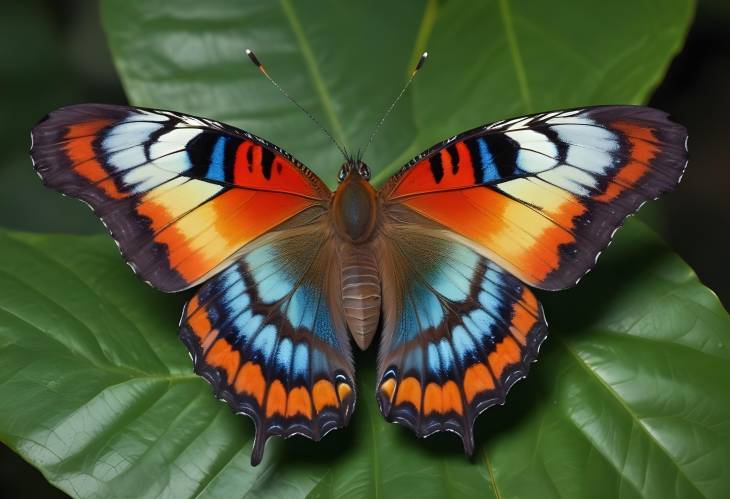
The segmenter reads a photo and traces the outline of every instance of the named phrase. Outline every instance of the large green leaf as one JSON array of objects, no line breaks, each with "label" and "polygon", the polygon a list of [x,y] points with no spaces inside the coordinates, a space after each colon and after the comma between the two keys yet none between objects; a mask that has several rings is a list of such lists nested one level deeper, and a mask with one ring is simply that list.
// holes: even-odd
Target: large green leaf
[{"label": "large green leaf", "polygon": [[420,442],[407,430],[384,422],[374,402],[373,355],[359,356],[360,402],[351,426],[316,443],[298,439],[272,442],[262,465],[250,468],[251,423],[214,399],[206,382],[191,373],[191,364],[174,331],[182,299],[156,293],[133,277],[107,238],[0,233],[0,400],[7,401],[0,415],[0,437],[62,489],[76,497],[182,497],[200,495],[207,497],[403,497],[483,496],[628,497],[719,497],[730,488],[730,406],[726,368],[730,359],[730,320],[713,294],[699,283],[691,270],[637,223],[627,227],[601,267],[576,290],[544,298],[552,333],[528,381],[517,385],[505,407],[490,410],[477,424],[478,451],[472,463],[463,457],[457,437],[447,435]]},{"label": "large green leaf", "polygon": [[[406,429],[384,423],[374,402],[374,353],[357,358],[361,398],[351,426],[317,443],[302,440],[272,441],[262,466],[248,467],[252,424],[213,399],[205,382],[192,375],[190,362],[175,333],[182,298],[158,294],[133,278],[108,239],[2,233],[0,237],[0,401],[0,437],[62,489],[75,496],[165,497],[204,496],[317,497],[488,496],[721,497],[730,487],[730,405],[726,372],[730,321],[714,295],[699,283],[690,269],[638,224],[628,225],[595,273],[573,291],[544,297],[552,333],[528,381],[518,384],[505,407],[492,409],[479,420],[475,460],[464,459],[457,439],[449,434],[418,442]],[[421,49],[429,48],[430,61],[366,158],[381,180],[412,155],[438,140],[479,123],[529,111],[604,102],[641,102],[660,78],[672,54],[679,48],[691,15],[691,2],[523,2],[327,3],[104,0],[104,19],[118,67],[132,103],[178,110],[224,120],[268,138],[298,156],[332,184],[341,159],[333,145],[255,72],[242,51],[254,47],[270,72],[348,146],[356,149],[406,78]]]},{"label": "large green leaf", "polygon": [[671,56],[680,49],[692,12],[691,0],[648,0],[638,4],[632,0],[551,2],[495,0],[482,2],[458,1],[387,2],[296,1],[202,2],[195,0],[157,1],[103,0],[103,16],[115,60],[131,102],[138,105],[168,108],[219,119],[263,136],[291,152],[333,185],[342,160],[338,152],[305,116],[266,82],[244,54],[245,47],[253,48],[274,78],[351,150],[363,146],[373,126],[408,77],[422,51],[428,49],[430,57],[414,86],[388,121],[366,158],[379,182],[420,151],[444,138],[488,121],[544,110],[604,103],[641,103],[661,78]]},{"label": "large green leaf", "polygon": [[[82,85],[89,91],[89,85],[76,67],[63,38],[49,13],[52,7],[41,2],[13,2],[4,4],[0,24],[0,32],[8,42],[0,45],[0,79],[3,83],[4,91],[0,93],[0,106],[3,118],[0,122],[0,150],[2,154],[0,165],[0,225],[18,228],[47,230],[61,226],[68,230],[89,232],[101,230],[94,216],[82,205],[60,197],[51,191],[38,189],[38,177],[28,165],[28,149],[30,145],[29,129],[51,109],[78,101],[83,94]],[[84,62],[97,69],[105,67],[95,59]],[[91,49],[86,55],[94,56],[98,53]],[[42,218],[37,213],[45,213]]]}]

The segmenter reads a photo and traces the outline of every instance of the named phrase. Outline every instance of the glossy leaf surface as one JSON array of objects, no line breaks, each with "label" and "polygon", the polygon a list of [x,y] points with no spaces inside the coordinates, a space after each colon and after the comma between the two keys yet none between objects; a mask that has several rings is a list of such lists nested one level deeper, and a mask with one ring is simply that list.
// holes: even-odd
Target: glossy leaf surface
[{"label": "glossy leaf surface", "polygon": [[[206,383],[192,374],[190,362],[175,333],[183,298],[155,293],[133,277],[109,239],[3,233],[0,237],[0,397],[8,404],[0,414],[0,437],[72,496],[188,497],[472,497],[721,497],[730,487],[730,385],[727,375],[730,320],[712,292],[703,287],[689,268],[636,221],[620,232],[618,241],[577,289],[552,295],[542,293],[551,334],[528,380],[518,383],[504,407],[492,409],[480,418],[477,430],[478,449],[474,461],[465,460],[456,437],[445,434],[420,442],[403,428],[383,422],[374,400],[374,351],[357,357],[361,399],[350,427],[315,443],[299,439],[271,442],[265,461],[257,468],[248,467],[252,424],[213,398]],[[378,3],[308,2],[155,2],[104,0],[104,20],[118,68],[132,103],[214,117],[266,137],[299,157],[332,185],[341,160],[334,146],[264,80],[242,53],[253,47],[271,74],[349,148],[358,148],[406,78],[419,53],[427,48],[431,55],[425,69],[383,130],[366,158],[380,181],[412,156],[440,139],[481,123],[532,111],[589,104],[643,102],[680,46],[691,16],[691,2],[573,2],[554,5],[503,0],[476,5],[468,2]]]}]

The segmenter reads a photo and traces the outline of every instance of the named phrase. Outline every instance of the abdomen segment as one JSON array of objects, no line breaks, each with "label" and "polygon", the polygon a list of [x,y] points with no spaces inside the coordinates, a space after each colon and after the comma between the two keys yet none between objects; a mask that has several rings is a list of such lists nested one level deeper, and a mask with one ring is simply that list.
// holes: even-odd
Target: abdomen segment
[{"label": "abdomen segment", "polygon": [[348,326],[353,338],[359,347],[364,350],[369,346],[375,334],[379,322],[381,298],[380,278],[372,249],[369,245],[359,246],[344,244],[340,247],[342,304]]}]

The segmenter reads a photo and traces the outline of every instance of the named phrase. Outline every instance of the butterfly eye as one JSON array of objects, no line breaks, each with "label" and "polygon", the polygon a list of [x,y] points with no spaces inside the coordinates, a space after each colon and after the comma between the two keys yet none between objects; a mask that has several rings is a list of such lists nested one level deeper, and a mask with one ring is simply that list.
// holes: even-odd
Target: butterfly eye
[{"label": "butterfly eye", "polygon": [[370,172],[369,168],[366,164],[362,163],[360,163],[359,170],[359,174],[368,181],[370,178]]},{"label": "butterfly eye", "polygon": [[347,175],[347,170],[344,165],[340,170],[338,176],[338,181],[341,182],[344,180]]}]

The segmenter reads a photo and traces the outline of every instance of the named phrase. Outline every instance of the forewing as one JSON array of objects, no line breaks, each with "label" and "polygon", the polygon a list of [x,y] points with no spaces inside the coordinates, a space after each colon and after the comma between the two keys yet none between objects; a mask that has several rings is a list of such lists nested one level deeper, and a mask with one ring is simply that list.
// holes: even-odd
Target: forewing
[{"label": "forewing", "polygon": [[331,430],[345,426],[354,410],[355,396],[351,352],[345,324],[330,288],[337,278],[330,269],[335,250],[326,230],[315,223],[304,229],[283,231],[266,236],[228,268],[204,284],[186,306],[181,322],[180,335],[190,352],[197,372],[211,383],[217,397],[226,401],[235,412],[246,414],[254,420],[256,431],[251,461],[255,466],[262,458],[268,437],[301,434],[317,441]]},{"label": "forewing", "polygon": [[412,161],[383,188],[381,195],[389,204],[402,204],[449,229],[481,253],[531,286],[553,290],[571,287],[594,265],[599,254],[608,244],[615,230],[646,201],[674,188],[679,181],[687,162],[686,129],[670,120],[664,112],[639,106],[601,106],[539,114],[479,127],[431,148]]},{"label": "forewing", "polygon": [[89,104],[66,107],[53,112],[33,128],[31,155],[36,171],[46,185],[86,202],[103,221],[117,242],[125,259],[142,278],[163,291],[177,291],[195,285],[228,264],[242,246],[293,216],[308,210],[321,212],[330,192],[314,174],[283,151],[251,134],[213,121],[166,111],[107,105]]},{"label": "forewing", "polygon": [[510,387],[527,374],[547,331],[542,309],[532,292],[516,278],[468,247],[450,239],[443,232],[424,230],[417,226],[389,227],[382,239],[381,272],[393,278],[383,282],[383,330],[379,355],[377,398],[382,412],[388,421],[404,424],[423,437],[439,431],[451,431],[460,434],[467,454],[474,451],[473,425],[478,415],[492,405],[503,403]]}]

